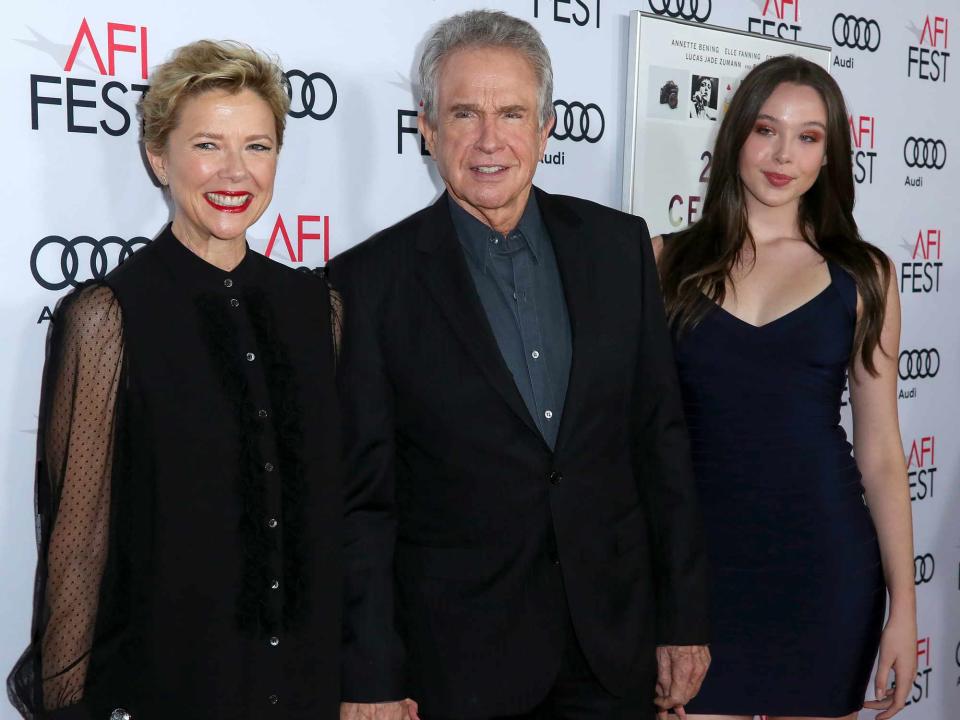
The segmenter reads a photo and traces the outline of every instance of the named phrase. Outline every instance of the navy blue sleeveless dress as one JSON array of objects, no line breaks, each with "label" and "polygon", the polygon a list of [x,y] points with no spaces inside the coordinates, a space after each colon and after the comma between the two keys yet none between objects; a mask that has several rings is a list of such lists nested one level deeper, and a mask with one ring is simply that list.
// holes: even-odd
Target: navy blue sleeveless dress
[{"label": "navy blue sleeveless dress", "polygon": [[765,326],[752,326],[714,304],[697,327],[676,338],[676,352],[704,518],[711,573],[712,663],[699,695],[685,707],[688,713],[840,716],[861,709],[879,643],[885,605],[885,589],[875,528],[862,498],[861,478],[840,420],[841,396],[851,355],[856,319],[856,288],[852,277],[830,262],[831,285],[807,303]]}]

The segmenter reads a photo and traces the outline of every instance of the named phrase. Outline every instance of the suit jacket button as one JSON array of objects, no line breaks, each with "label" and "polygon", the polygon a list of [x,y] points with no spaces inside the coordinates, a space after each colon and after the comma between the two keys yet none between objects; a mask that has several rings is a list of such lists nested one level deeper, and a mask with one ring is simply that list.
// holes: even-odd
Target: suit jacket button
[{"label": "suit jacket button", "polygon": [[548,478],[551,484],[555,486],[559,485],[562,481],[563,477],[561,473],[557,471],[553,471],[549,474]]}]

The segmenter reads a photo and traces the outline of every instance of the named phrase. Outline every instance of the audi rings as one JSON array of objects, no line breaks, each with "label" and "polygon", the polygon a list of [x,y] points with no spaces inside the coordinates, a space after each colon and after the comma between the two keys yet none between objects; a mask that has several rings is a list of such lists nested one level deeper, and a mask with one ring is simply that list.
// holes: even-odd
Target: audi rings
[{"label": "audi rings", "polygon": [[919,350],[905,350],[900,353],[898,361],[898,373],[901,380],[933,378],[938,374],[940,367],[940,356],[937,349],[921,349]]},{"label": "audi rings", "polygon": [[919,138],[911,136],[905,141],[903,155],[907,167],[934,169],[944,169],[947,157],[947,147],[944,141],[939,139]]},{"label": "audi rings", "polygon": [[880,25],[876,20],[840,13],[835,16],[832,27],[833,39],[838,46],[875,52],[879,47],[881,39]]},{"label": "audi rings", "polygon": [[920,585],[931,581],[933,577],[935,569],[935,562],[932,554],[929,553],[915,557],[915,585]]},{"label": "audi rings", "polygon": [[556,122],[550,135],[559,141],[569,139],[575,142],[585,141],[589,143],[597,143],[603,135],[605,128],[605,119],[602,111],[598,105],[594,103],[585,104],[575,101],[569,103],[563,100],[554,100],[553,105],[556,116]]},{"label": "audi rings", "polygon": [[[150,240],[144,237],[135,237],[129,240],[114,236],[109,236],[99,240],[89,236],[79,236],[69,240],[61,236],[51,235],[40,240],[31,252],[30,266],[33,276],[39,285],[49,290],[59,291],[69,286],[76,287],[88,279],[103,279],[111,269],[123,262],[133,254],[138,247],[148,245]],[[44,264],[41,270],[40,256],[44,249],[51,246],[60,246],[59,271],[54,275],[49,272],[49,266],[55,263]],[[82,266],[78,246],[90,246],[89,263],[90,277],[79,277]],[[119,247],[116,262],[112,268],[106,249],[111,246]]]},{"label": "audi rings", "polygon": [[[292,69],[284,73],[288,81],[286,87],[291,103],[288,113],[292,118],[301,118],[309,116],[319,121],[327,120],[335,111],[338,98],[336,88],[332,80],[325,73],[317,72],[309,74],[297,69]],[[320,100],[323,93],[321,88],[325,85],[329,92],[329,103]],[[298,78],[300,85],[298,93],[294,93],[294,78]],[[296,108],[295,95],[298,99],[300,107]],[[317,107],[318,102],[323,102],[319,111]]]},{"label": "audi rings", "polygon": [[709,18],[712,11],[712,0],[648,0],[648,5],[654,14],[704,23]]}]

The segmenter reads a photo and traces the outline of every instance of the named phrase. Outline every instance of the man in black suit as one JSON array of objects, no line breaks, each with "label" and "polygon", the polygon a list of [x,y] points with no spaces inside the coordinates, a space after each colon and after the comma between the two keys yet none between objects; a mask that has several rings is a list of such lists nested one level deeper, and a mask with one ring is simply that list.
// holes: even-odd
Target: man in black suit
[{"label": "man in black suit", "polygon": [[343,718],[400,718],[416,713],[416,704],[393,702],[409,696],[418,701],[421,718],[646,718],[663,709],[680,706],[695,693],[706,669],[705,570],[681,401],[648,233],[642,220],[587,201],[545,193],[531,184],[553,124],[551,59],[532,26],[502,13],[475,11],[443,21],[428,40],[420,66],[423,106],[420,127],[448,190],[437,202],[338,257],[328,267],[332,283],[343,295],[345,317],[340,365],[349,483],[347,490]]}]

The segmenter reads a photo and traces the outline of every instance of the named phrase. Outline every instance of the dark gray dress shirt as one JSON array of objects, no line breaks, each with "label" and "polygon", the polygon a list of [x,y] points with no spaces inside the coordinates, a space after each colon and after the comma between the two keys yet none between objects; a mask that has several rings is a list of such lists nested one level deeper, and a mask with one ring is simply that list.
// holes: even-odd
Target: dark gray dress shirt
[{"label": "dark gray dress shirt", "polygon": [[464,249],[470,273],[503,358],[529,411],[545,440],[551,448],[555,446],[567,388],[572,355],[572,337],[563,286],[551,239],[542,219],[533,191],[517,227],[505,235],[498,233],[474,217],[448,196],[451,213],[459,240]]}]

